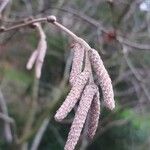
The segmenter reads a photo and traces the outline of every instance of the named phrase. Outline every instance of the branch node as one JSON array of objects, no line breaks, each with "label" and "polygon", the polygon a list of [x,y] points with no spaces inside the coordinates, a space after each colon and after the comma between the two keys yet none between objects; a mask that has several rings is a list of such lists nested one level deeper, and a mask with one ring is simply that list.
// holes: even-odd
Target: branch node
[{"label": "branch node", "polygon": [[7,29],[3,26],[0,27],[0,32],[3,32]]},{"label": "branch node", "polygon": [[57,19],[56,18],[54,15],[50,15],[52,16],[48,16],[47,19],[48,22],[52,23],[56,22]]}]

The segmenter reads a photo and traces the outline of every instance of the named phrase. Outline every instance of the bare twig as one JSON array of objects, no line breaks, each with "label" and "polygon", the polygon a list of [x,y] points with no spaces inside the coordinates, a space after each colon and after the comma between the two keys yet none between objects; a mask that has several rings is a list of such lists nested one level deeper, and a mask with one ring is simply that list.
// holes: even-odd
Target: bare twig
[{"label": "bare twig", "polygon": [[[127,45],[134,48],[145,50],[150,50],[150,45],[135,43],[137,42],[132,42],[123,37],[119,35],[116,35],[116,40],[122,44]],[[24,27],[37,22],[44,22],[48,20],[48,19],[52,17],[50,16],[48,17],[41,18],[35,19],[33,19],[24,23],[19,24],[8,28],[3,29],[2,28],[0,33],[6,32],[9,31],[23,27]],[[90,48],[88,44],[82,39],[77,36],[72,32],[68,29],[59,23],[55,21],[57,20],[52,20],[54,21],[48,21],[53,24],[62,30],[67,33],[76,41],[80,43],[85,44],[83,45],[89,49]],[[83,19],[87,21],[93,25],[98,28],[105,33],[109,34],[109,30],[103,27],[102,24],[101,24],[97,21],[87,16],[82,14],[83,15],[81,15]],[[74,12],[70,11],[74,14],[77,15],[77,12],[75,11],[76,12],[72,11]],[[66,11],[68,10],[62,9]],[[79,17],[79,14],[78,15]]]},{"label": "bare twig", "polygon": [[2,113],[0,113],[0,119],[2,119],[6,122],[10,123],[14,123],[14,120],[10,117],[9,116]]},{"label": "bare twig", "polygon": [[[7,119],[7,122],[6,120],[6,116],[8,116],[8,112],[5,100],[1,91],[0,89],[0,105],[2,113],[5,115],[4,129],[5,133],[5,137],[8,142],[12,142],[13,138],[11,129],[10,124],[8,121],[9,116]],[[1,116],[2,118],[2,115]],[[4,116],[3,117],[4,119]]]},{"label": "bare twig", "polygon": [[0,0],[0,16],[3,10],[4,10],[7,5],[9,1],[10,0]]},{"label": "bare twig", "polygon": [[28,138],[31,133],[29,132],[31,132],[33,123],[35,119],[35,117],[37,110],[37,102],[38,96],[39,84],[39,80],[35,78],[34,81],[32,97],[31,107],[29,112],[29,116],[26,123],[23,131],[24,131],[21,137],[18,139],[17,144],[23,144]]},{"label": "bare twig", "polygon": [[49,121],[49,119],[47,118],[45,118],[41,126],[37,132],[37,134],[36,134],[34,139],[30,150],[37,150],[40,143],[43,135],[48,125]]},{"label": "bare twig", "polygon": [[62,137],[57,129],[56,127],[55,129],[55,125],[54,127],[51,123],[50,126],[50,128],[54,135],[55,135],[58,142],[63,148],[65,143],[65,141],[64,143],[63,137]]},{"label": "bare twig", "polygon": [[150,102],[150,96],[147,88],[143,82],[141,81],[143,81],[140,75],[136,70],[134,66],[129,58],[127,52],[128,54],[128,50],[127,46],[123,45],[123,51],[124,57],[130,69],[135,77],[139,82],[139,83],[145,94],[145,95]]}]

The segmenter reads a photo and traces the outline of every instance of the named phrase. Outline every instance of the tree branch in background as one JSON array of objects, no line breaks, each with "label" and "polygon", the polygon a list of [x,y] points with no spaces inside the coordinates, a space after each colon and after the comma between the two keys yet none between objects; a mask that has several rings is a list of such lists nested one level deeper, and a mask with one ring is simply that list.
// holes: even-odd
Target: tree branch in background
[{"label": "tree branch in background", "polygon": [[45,119],[44,120],[41,125],[41,126],[37,132],[34,139],[32,144],[30,150],[37,150],[42,139],[43,135],[46,130],[47,127],[49,123],[49,119],[47,118]]},{"label": "tree branch in background", "polygon": [[9,1],[10,0],[0,0],[0,17],[1,19],[1,14],[3,10],[4,10],[7,5]]},{"label": "tree branch in background", "polygon": [[0,90],[0,108],[2,112],[3,115],[0,116],[3,118],[5,118],[4,123],[4,129],[5,137],[7,141],[8,142],[12,142],[13,138],[12,132],[11,129],[10,122],[9,122],[8,123],[8,119],[9,117],[9,121],[10,121],[9,115],[8,117],[8,112],[5,100],[1,91],[1,88]]}]

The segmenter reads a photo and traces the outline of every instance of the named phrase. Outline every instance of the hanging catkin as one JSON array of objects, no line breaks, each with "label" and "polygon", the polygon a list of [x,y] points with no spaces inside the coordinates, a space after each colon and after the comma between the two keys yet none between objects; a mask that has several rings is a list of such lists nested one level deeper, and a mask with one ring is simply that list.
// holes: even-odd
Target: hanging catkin
[{"label": "hanging catkin", "polygon": [[30,57],[26,66],[26,68],[30,70],[30,68],[31,70],[35,62],[35,73],[37,78],[40,78],[41,74],[41,72],[44,60],[46,53],[47,47],[46,36],[43,30],[41,25],[38,23],[34,23],[35,26],[37,30],[40,37],[40,39],[37,47],[33,52]]},{"label": "hanging catkin", "polygon": [[76,78],[82,71],[83,67],[84,53],[84,47],[77,43],[74,43],[73,48],[72,46],[73,55],[73,59],[72,66],[70,74],[70,78],[69,80],[71,85],[73,85],[74,81],[75,83]]},{"label": "hanging catkin", "polygon": [[107,71],[104,66],[103,62],[97,51],[93,49],[90,49],[89,51],[89,55],[92,66],[93,69],[97,76],[98,80],[99,83],[102,90],[103,97],[106,108],[107,107],[112,110],[113,108],[114,110],[115,105],[114,96],[113,89],[112,85],[111,80]]},{"label": "hanging catkin", "polygon": [[98,126],[100,113],[100,99],[99,101],[100,94],[99,96],[99,92],[98,89],[93,99],[88,115],[89,116],[88,121],[88,127],[87,136],[91,139],[93,138],[96,132]]},{"label": "hanging catkin", "polygon": [[84,88],[89,78],[89,72],[87,71],[83,71],[78,77],[67,97],[61,106],[57,111],[55,115],[55,119],[58,121],[60,121],[66,117],[67,115],[72,109],[75,105],[79,99]]},{"label": "hanging catkin", "polygon": [[93,85],[87,85],[84,90],[78,107],[75,117],[70,130],[66,144],[64,149],[67,150],[73,150],[78,141],[84,124],[87,116],[88,111],[90,108],[93,98],[95,94],[98,89],[97,90],[97,86]]}]

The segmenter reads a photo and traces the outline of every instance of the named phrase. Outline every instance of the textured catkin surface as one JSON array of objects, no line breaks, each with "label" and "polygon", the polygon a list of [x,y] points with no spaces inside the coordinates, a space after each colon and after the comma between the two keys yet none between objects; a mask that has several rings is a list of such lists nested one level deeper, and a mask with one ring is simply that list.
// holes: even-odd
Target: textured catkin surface
[{"label": "textured catkin surface", "polygon": [[76,113],[75,118],[72,124],[68,137],[66,144],[64,149],[67,150],[74,150],[75,146],[76,145],[78,141],[84,124],[87,116],[88,111],[90,108],[93,98],[95,94],[98,89],[97,90],[97,86],[93,85],[87,85],[84,90],[82,96]]},{"label": "textured catkin surface", "polygon": [[77,78],[76,81],[73,86],[71,90],[63,103],[56,113],[55,118],[58,121],[60,121],[66,117],[67,115],[72,109],[75,105],[79,99],[86,84],[89,78],[90,73],[87,71],[82,72]]},{"label": "textured catkin surface", "polygon": [[85,50],[84,52],[84,47],[77,43],[75,43],[72,49],[73,53],[73,59],[72,66],[70,74],[70,76],[69,80],[71,85],[73,85],[74,81],[75,83],[76,77],[82,72],[83,66],[84,54]]},{"label": "textured catkin surface", "polygon": [[99,93],[98,89],[93,99],[90,109],[88,114],[89,116],[88,123],[88,127],[87,136],[91,139],[93,138],[96,132],[98,126],[100,113],[100,102],[99,97],[100,97]]},{"label": "textured catkin surface", "polygon": [[113,108],[114,110],[115,105],[114,96],[113,89],[112,85],[111,80],[107,71],[104,66],[103,62],[97,51],[93,49],[90,49],[89,52],[90,61],[92,65],[92,67],[97,76],[99,84],[100,84],[102,91],[104,102],[106,107],[107,107],[112,110]]}]

